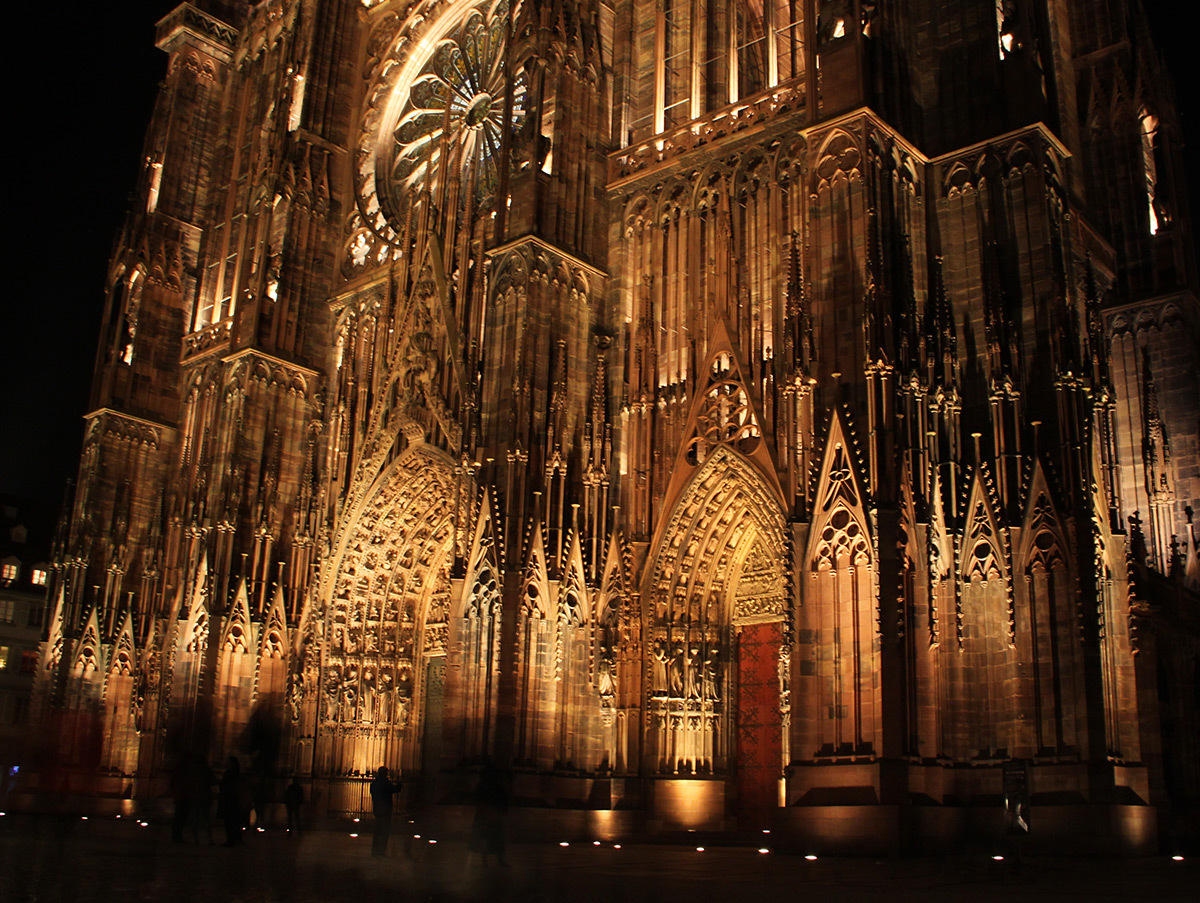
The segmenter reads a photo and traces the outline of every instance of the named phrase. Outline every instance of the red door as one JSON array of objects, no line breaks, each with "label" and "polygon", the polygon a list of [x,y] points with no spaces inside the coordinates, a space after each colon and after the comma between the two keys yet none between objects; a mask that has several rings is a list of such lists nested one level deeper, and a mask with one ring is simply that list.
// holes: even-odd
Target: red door
[{"label": "red door", "polygon": [[769,822],[770,810],[778,806],[778,781],[781,769],[782,743],[778,667],[782,625],[776,622],[743,626],[738,636],[737,657],[737,706],[736,717],[737,769],[736,773],[737,807],[743,821],[755,823]]}]

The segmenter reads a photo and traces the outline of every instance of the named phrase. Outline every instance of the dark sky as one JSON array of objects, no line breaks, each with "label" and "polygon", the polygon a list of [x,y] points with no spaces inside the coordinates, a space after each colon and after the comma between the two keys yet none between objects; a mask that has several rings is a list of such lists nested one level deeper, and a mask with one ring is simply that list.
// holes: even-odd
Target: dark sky
[{"label": "dark sky", "polygon": [[30,3],[11,11],[23,27],[10,27],[4,53],[10,70],[5,204],[8,226],[9,286],[4,300],[6,337],[0,359],[0,491],[31,499],[35,506],[57,510],[66,480],[74,475],[101,317],[106,266],[137,170],[143,134],[167,57],[154,47],[154,23],[178,4],[173,0],[122,0],[118,2]]},{"label": "dark sky", "polygon": [[[153,46],[155,22],[177,5],[175,0],[92,1],[68,4],[32,3],[22,5],[25,28],[11,28],[5,52],[11,68],[9,97],[16,110],[10,126],[6,216],[13,234],[8,241],[10,282],[6,300],[7,337],[0,360],[0,492],[27,497],[40,507],[56,510],[67,479],[74,476],[102,308],[106,267],[138,168],[143,134],[167,57]],[[1175,5],[1149,0],[1148,11],[1175,75],[1181,108],[1194,145],[1200,145],[1200,114],[1192,79],[1180,77],[1192,51],[1191,33],[1176,22]],[[1200,217],[1200,174],[1192,184],[1193,211]],[[1196,146],[1188,149],[1191,173],[1200,173]]]}]

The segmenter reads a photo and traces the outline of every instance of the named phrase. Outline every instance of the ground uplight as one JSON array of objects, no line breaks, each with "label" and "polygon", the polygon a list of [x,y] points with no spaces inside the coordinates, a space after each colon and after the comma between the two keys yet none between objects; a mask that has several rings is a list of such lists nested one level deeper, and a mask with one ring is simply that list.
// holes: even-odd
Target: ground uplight
[{"label": "ground uplight", "polygon": [[1005,860],[1003,855],[996,854],[998,855],[993,855],[992,858],[995,861],[1001,861]]},{"label": "ground uplight", "polygon": [[764,847],[758,849],[758,853],[761,854],[766,854],[770,853],[770,849]]},{"label": "ground uplight", "polygon": [[814,861],[818,859],[817,855],[813,854],[807,854],[804,858],[809,861]]},{"label": "ground uplight", "polygon": [[357,838],[359,835],[356,833],[351,833],[348,835],[352,838]]},{"label": "ground uplight", "polygon": [[[1184,861],[1185,857],[1181,855],[1176,854],[1171,857],[1173,861],[1179,862]],[[0,813],[1,816],[4,813]]]},{"label": "ground uplight", "polygon": [[705,851],[705,847],[701,846],[696,847],[696,852],[703,852]]},{"label": "ground uplight", "polygon": [[559,843],[559,846],[564,848],[569,847],[569,842],[564,841]]}]

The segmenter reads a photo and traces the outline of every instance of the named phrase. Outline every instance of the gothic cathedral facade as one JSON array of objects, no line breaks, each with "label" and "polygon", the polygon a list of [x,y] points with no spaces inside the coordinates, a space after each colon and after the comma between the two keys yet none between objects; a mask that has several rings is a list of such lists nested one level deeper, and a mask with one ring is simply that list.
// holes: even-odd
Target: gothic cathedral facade
[{"label": "gothic cathedral facade", "polygon": [[38,688],[59,761],[150,796],[184,748],[220,761],[274,735],[274,768],[306,777],[327,812],[349,811],[362,777],[383,764],[410,776],[430,804],[454,797],[489,758],[512,768],[516,799],[638,813],[678,827],[778,824],[811,837],[953,835],[971,808],[1002,796],[1005,764],[1023,763],[1049,833],[1103,810],[1112,835],[1143,844],[1168,801],[1196,797],[1194,664],[1200,455],[1197,276],[1185,206],[1178,120],[1137,2],[1048,0],[194,0],[157,24],[168,67],[145,143],[144,167],[112,264],[78,483],[58,544]]}]

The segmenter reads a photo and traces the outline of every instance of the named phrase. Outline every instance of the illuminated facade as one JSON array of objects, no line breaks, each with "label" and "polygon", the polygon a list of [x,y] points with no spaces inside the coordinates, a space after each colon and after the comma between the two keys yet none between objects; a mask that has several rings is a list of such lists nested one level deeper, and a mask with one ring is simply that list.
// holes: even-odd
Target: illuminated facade
[{"label": "illuminated facade", "polygon": [[1171,689],[1197,658],[1196,631],[1158,629],[1163,607],[1192,605],[1200,571],[1191,510],[1200,506],[1196,276],[1181,188],[1178,123],[1135,3],[1128,19],[1091,0],[818,0],[217,0],[180,5],[157,29],[170,65],[147,137],[144,173],[114,259],[77,493],[52,576],[54,611],[40,666],[41,696],[65,763],[83,761],[63,725],[98,718],[100,774],[143,795],[183,743],[217,760],[244,747],[254,719],[283,731],[278,768],[310,776],[325,809],[347,809],[356,777],[384,764],[412,775],[429,802],[454,796],[488,756],[513,765],[518,800],[638,811],[669,826],[776,825],[824,841],[947,842],[1002,796],[1002,763],[1025,759],[1046,835],[1094,822],[1134,847],[1153,838],[1156,805],[1196,795],[1195,757],[1163,764],[1163,709],[1174,706],[1175,750],[1194,742],[1195,700]]}]

